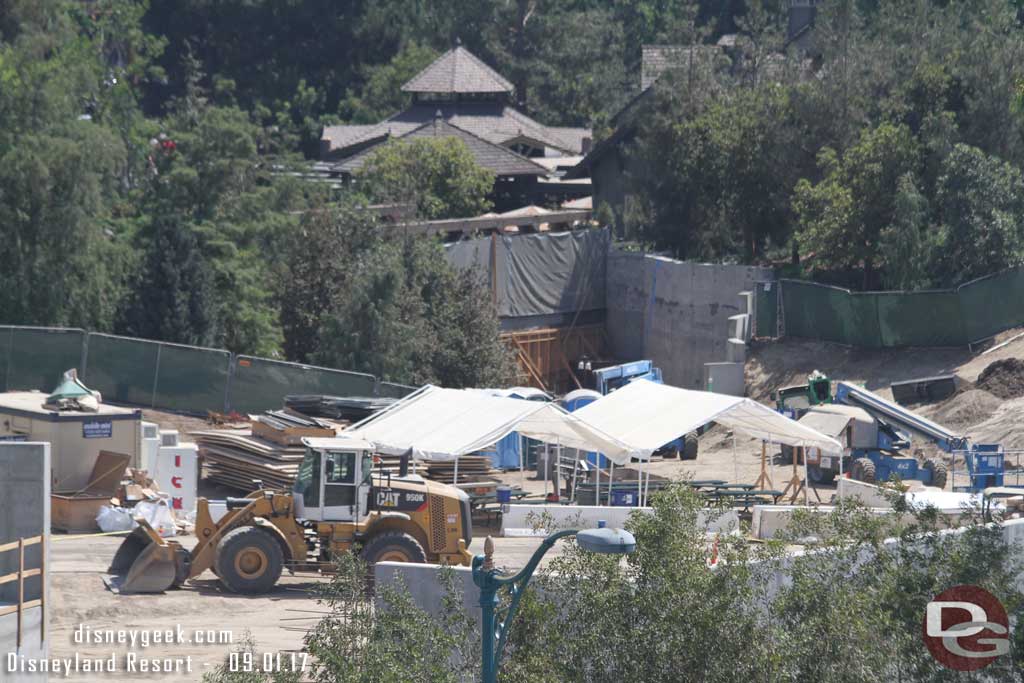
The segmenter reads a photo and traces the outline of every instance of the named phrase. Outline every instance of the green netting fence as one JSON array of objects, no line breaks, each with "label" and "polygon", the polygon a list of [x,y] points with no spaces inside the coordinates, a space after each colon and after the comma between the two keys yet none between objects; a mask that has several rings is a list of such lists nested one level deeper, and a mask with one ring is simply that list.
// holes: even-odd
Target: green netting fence
[{"label": "green netting fence", "polygon": [[230,409],[243,413],[260,411],[281,406],[284,396],[291,394],[314,394],[360,396],[374,396],[378,382],[373,375],[343,371],[320,367],[247,356],[237,356],[234,361],[228,395],[228,405]]},{"label": "green netting fence", "polygon": [[779,287],[776,282],[756,282],[754,286],[754,316],[753,335],[760,337],[776,337],[778,332],[778,297]]},{"label": "green netting fence", "polygon": [[86,331],[75,328],[53,328],[10,326],[0,326],[0,366],[3,370],[0,378],[4,391],[42,389],[47,390],[57,386],[64,371],[81,366]]},{"label": "green netting fence", "polygon": [[[755,294],[755,331],[758,336],[773,337],[779,327],[784,336],[814,339],[870,348],[964,346],[987,339],[1004,330],[1024,324],[1024,268],[1015,268],[967,283],[955,289],[923,291],[852,292],[842,288],[794,280],[779,280],[774,288],[767,283],[757,283]],[[781,297],[782,321],[777,325],[777,297]]]},{"label": "green netting fence", "polygon": [[88,336],[88,352],[83,378],[90,387],[98,390],[110,401],[181,411],[198,412],[224,410],[231,355],[228,351],[151,341],[103,334],[93,333]]},{"label": "green netting fence", "polygon": [[88,333],[78,328],[49,328],[0,325],[0,391],[25,390],[49,391],[56,387],[66,369],[77,368],[82,379],[88,386],[101,392],[106,401],[199,414],[211,411],[255,412],[280,408],[287,394],[315,394],[401,398],[415,391],[415,387],[389,382],[380,382],[372,375],[247,356],[236,356],[225,350],[197,347],[98,333]]}]

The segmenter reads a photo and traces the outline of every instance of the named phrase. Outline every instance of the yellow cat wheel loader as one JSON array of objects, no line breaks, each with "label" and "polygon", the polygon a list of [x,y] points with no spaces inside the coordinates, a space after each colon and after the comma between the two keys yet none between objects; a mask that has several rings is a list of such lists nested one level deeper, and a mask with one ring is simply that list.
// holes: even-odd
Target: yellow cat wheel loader
[{"label": "yellow cat wheel loader", "polygon": [[113,591],[125,593],[153,593],[176,587],[210,569],[228,590],[239,593],[263,593],[273,588],[285,567],[292,571],[331,571],[334,556],[360,544],[362,557],[370,564],[380,561],[423,562],[470,565],[472,557],[467,549],[472,537],[469,497],[463,490],[406,473],[407,457],[398,476],[375,471],[371,443],[345,438],[305,438],[306,451],[291,494],[261,488],[245,497],[226,500],[227,513],[214,522],[206,499],[198,499],[195,526],[196,544],[189,552],[179,542],[162,538],[143,519],[117,550],[106,581]]}]

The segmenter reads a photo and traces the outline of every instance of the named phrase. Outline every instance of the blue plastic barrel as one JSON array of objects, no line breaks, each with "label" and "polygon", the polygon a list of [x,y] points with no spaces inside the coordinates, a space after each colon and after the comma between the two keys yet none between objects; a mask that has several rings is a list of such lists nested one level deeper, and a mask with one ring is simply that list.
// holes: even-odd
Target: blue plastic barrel
[{"label": "blue plastic barrel", "polygon": [[496,499],[497,503],[502,504],[509,504],[511,501],[511,491],[510,487],[506,486],[498,486],[496,489]]}]

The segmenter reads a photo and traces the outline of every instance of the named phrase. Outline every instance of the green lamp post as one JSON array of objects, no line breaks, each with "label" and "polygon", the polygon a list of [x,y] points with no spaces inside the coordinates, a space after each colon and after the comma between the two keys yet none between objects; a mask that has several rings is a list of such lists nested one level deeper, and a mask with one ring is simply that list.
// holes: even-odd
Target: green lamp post
[{"label": "green lamp post", "polygon": [[[606,528],[601,521],[600,528],[583,530],[563,530],[550,535],[545,539],[522,570],[511,576],[499,576],[493,562],[493,540],[488,536],[484,546],[485,555],[475,555],[472,565],[473,582],[480,588],[480,605],[482,612],[482,683],[496,683],[501,656],[507,639],[508,630],[513,621],[523,594],[542,558],[559,539],[575,536],[578,544],[586,551],[601,554],[627,554],[634,551],[636,544],[634,536],[625,530]],[[503,615],[496,614],[499,603],[498,591],[507,586],[511,597]]]}]

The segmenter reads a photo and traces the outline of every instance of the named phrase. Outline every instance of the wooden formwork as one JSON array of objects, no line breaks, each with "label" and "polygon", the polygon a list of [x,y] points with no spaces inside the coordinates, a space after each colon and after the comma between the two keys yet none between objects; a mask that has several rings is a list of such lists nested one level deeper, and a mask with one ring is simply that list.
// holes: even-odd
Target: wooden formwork
[{"label": "wooden formwork", "polygon": [[519,374],[519,384],[526,386],[532,386],[553,394],[561,394],[581,387],[572,364],[577,360],[584,357],[594,360],[608,358],[608,342],[603,323],[562,328],[547,328],[510,332],[501,335],[502,340],[515,352]]}]

